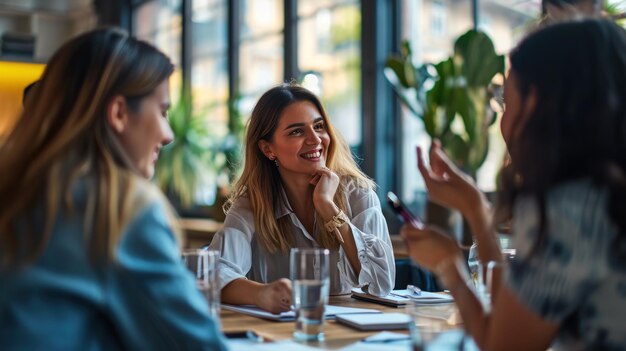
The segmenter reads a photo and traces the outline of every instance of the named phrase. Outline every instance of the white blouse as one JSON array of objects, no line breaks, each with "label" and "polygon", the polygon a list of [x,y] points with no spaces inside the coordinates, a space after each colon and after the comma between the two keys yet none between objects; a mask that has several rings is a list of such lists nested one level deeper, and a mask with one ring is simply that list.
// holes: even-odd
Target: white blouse
[{"label": "white blouse", "polygon": [[[394,288],[395,274],[395,264],[392,247],[386,222],[382,212],[379,200],[374,191],[358,187],[353,182],[349,182],[346,190],[347,204],[346,216],[350,219],[350,224],[355,241],[361,268],[360,273],[357,277],[342,247],[330,251],[330,293],[334,295],[350,293],[351,288],[368,286],[369,293],[382,296],[387,294]],[[264,283],[269,283],[280,278],[289,278],[289,252],[272,254],[266,251],[255,235],[253,212],[247,198],[241,197],[233,205],[227,214],[223,228],[216,233],[210,245],[210,249],[219,250],[221,254],[220,263],[220,279],[222,288],[235,279],[245,278]],[[284,204],[276,210],[275,218],[289,217],[294,228],[295,247],[303,248],[315,248],[319,246],[290,208],[283,190]]]}]

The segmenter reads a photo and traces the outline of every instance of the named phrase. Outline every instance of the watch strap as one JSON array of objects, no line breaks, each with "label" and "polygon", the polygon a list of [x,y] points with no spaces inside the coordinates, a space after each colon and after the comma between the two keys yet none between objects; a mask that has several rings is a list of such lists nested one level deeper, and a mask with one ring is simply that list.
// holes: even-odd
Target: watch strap
[{"label": "watch strap", "polygon": [[343,210],[340,209],[338,214],[332,217],[333,218],[324,224],[326,231],[328,232],[332,232],[336,229],[344,225],[349,220],[343,211]]}]

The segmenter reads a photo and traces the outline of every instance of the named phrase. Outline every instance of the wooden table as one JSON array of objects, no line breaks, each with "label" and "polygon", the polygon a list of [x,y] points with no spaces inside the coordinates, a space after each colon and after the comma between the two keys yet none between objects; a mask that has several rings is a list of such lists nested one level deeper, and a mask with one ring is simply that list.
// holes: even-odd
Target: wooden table
[{"label": "wooden table", "polygon": [[185,246],[188,248],[198,248],[207,245],[211,242],[213,235],[223,227],[223,223],[210,219],[186,218],[181,218],[179,221],[185,235]]},{"label": "wooden table", "polygon": [[[241,331],[252,330],[264,338],[276,341],[287,340],[292,339],[292,335],[294,328],[294,322],[281,322],[269,321],[227,310],[222,309],[221,316],[222,329],[224,333]],[[327,320],[324,325],[325,341],[308,343],[308,345],[325,349],[338,349],[359,341],[371,335],[378,333],[379,331],[362,332],[339,323],[333,320]],[[353,299],[348,295],[343,296],[331,296],[328,304],[341,306],[361,308],[376,309],[385,312],[393,312],[408,313],[407,308],[401,308],[387,307],[379,304],[369,303]],[[459,328],[459,325],[451,325],[449,329]],[[408,330],[399,330],[394,332],[408,333]]]}]

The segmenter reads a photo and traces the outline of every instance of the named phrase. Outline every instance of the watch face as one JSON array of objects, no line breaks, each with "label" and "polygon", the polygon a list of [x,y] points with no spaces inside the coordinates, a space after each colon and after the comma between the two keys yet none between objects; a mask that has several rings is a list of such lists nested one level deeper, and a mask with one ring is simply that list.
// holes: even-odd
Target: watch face
[{"label": "watch face", "polygon": [[347,222],[347,218],[343,212],[341,212],[335,217],[335,221],[337,224],[337,226],[340,226],[346,223]]},{"label": "watch face", "polygon": [[344,212],[342,210],[341,212],[332,218],[331,221],[327,222],[325,226],[326,226],[327,231],[331,232],[345,224],[348,220],[348,219]]}]

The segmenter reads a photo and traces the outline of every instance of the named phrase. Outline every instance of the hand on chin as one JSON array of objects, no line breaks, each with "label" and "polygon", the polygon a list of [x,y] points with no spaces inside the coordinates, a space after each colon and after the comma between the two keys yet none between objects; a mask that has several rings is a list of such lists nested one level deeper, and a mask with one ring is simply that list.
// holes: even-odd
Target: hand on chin
[{"label": "hand on chin", "polygon": [[311,185],[316,186],[319,181],[322,175],[321,170],[326,169],[325,161],[322,159],[317,168],[316,171],[313,172],[311,176],[311,180],[309,182]]}]

